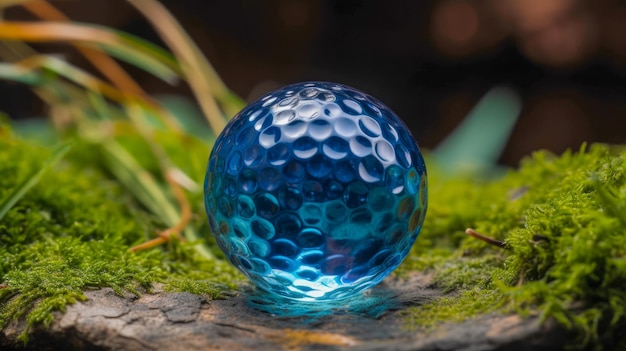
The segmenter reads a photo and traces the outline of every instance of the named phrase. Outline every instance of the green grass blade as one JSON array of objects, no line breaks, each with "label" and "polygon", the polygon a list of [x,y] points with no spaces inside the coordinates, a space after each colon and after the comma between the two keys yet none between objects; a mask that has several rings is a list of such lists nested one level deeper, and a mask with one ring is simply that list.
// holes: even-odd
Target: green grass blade
[{"label": "green grass blade", "polygon": [[103,142],[102,147],[104,154],[107,167],[119,182],[125,186],[146,208],[159,217],[167,224],[171,225],[175,224],[178,219],[177,213],[161,190],[158,184],[152,175],[140,166],[134,158],[120,145],[114,140]]},{"label": "green grass blade", "polygon": [[433,155],[441,166],[450,173],[463,172],[484,172],[494,168],[498,158],[504,148],[521,110],[521,101],[517,93],[507,87],[495,87],[488,92],[478,103],[461,124],[434,150]]},{"label": "green grass blade", "polygon": [[43,175],[59,161],[71,148],[71,144],[65,144],[61,145],[54,150],[52,156],[43,164],[41,168],[37,170],[27,177],[16,187],[8,195],[0,204],[0,221],[8,212],[31,188],[36,185]]},{"label": "green grass blade", "polygon": [[[101,93],[114,100],[119,101],[123,101],[128,98],[123,92],[86,72],[54,56],[38,55],[30,58],[19,63],[9,64],[4,64],[0,63],[0,79],[12,80],[35,87],[41,87],[45,86],[52,87],[58,81],[57,76],[62,77],[88,90]],[[62,95],[66,94],[68,89],[55,89]]]},{"label": "green grass blade", "polygon": [[[36,87],[48,87],[62,95],[66,95],[71,91],[81,93],[83,90],[76,90],[56,78],[61,77],[83,88],[84,91],[102,95],[114,101],[121,102],[126,102],[131,96],[127,95],[122,91],[92,75],[54,56],[38,55],[30,58],[19,63],[0,63],[0,79],[10,80]],[[154,108],[143,99],[132,96],[139,104],[155,113]],[[80,105],[73,99],[63,99],[67,102],[71,102],[74,105]],[[86,103],[92,103],[92,100],[83,96],[80,101],[85,100]]]},{"label": "green grass blade", "polygon": [[42,80],[41,75],[36,72],[27,69],[19,66],[15,64],[9,63],[0,62],[0,79],[10,80],[13,81],[28,85],[36,85],[41,84]]},{"label": "green grass blade", "polygon": [[122,45],[102,45],[101,49],[110,55],[146,71],[171,84],[176,83],[180,76],[181,72],[179,65],[175,58],[168,52],[162,48],[136,36],[124,32],[103,28],[103,30],[110,30],[118,36]]}]

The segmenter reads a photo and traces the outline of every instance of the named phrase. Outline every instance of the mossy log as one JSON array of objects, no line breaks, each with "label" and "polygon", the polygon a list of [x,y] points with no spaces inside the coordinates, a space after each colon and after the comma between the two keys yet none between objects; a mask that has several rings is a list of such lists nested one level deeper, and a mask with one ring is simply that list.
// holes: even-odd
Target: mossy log
[{"label": "mossy log", "polygon": [[197,295],[186,293],[170,293],[157,290],[150,294],[120,296],[109,288],[86,291],[87,300],[68,306],[65,312],[56,312],[53,323],[47,328],[35,327],[30,332],[29,343],[25,345],[17,339],[26,324],[23,320],[11,322],[0,336],[0,348],[5,350],[278,350],[558,350],[566,343],[567,335],[557,324],[550,321],[540,324],[538,317],[523,318],[517,315],[485,315],[460,323],[443,324],[434,329],[420,329],[407,326],[404,310],[410,306],[417,306],[441,295],[443,291],[433,288],[430,275],[414,274],[406,279],[390,278],[369,293],[373,296],[380,295],[391,296],[392,307],[376,318],[362,313],[335,313],[317,318],[303,317],[282,317],[258,310],[250,306],[251,294],[246,292],[223,300],[208,301]]}]

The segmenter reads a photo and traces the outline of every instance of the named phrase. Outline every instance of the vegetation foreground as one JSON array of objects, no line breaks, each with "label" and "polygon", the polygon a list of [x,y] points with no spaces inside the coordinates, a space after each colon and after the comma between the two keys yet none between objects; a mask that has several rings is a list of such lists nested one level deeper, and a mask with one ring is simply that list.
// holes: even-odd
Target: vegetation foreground
[{"label": "vegetation foreground", "polygon": [[[626,280],[626,159],[622,149],[599,144],[557,157],[546,152],[538,152],[523,161],[519,169],[490,180],[453,177],[440,173],[434,160],[429,163],[430,195],[427,220],[412,252],[395,274],[400,277],[419,271],[432,273],[436,285],[447,292],[443,297],[406,311],[407,328],[432,328],[443,322],[458,321],[491,312],[541,315],[544,319],[553,318],[579,335],[578,345],[599,346],[603,341],[623,338]],[[0,144],[0,212],[0,244],[0,326],[5,326],[11,319],[26,318],[29,325],[52,322],[52,312],[84,298],[83,290],[110,286],[119,293],[141,289],[149,292],[154,283],[163,283],[166,290],[192,292],[210,299],[223,298],[236,292],[245,283],[241,275],[225,261],[211,239],[203,208],[201,191],[187,191],[193,215],[190,224],[203,240],[181,242],[174,240],[165,247],[133,252],[129,248],[152,238],[168,224],[142,205],[130,191],[106,170],[107,155],[100,144],[83,143],[70,145],[68,155],[54,158],[57,152],[16,137],[8,125],[3,125]],[[185,150],[186,170],[201,182],[204,165],[200,161],[208,156],[208,144],[196,143],[194,148]],[[26,192],[9,209],[7,200],[35,174],[40,174],[32,188]],[[490,246],[463,233],[467,226],[491,237],[499,246]],[[136,152],[147,145],[125,141],[119,137],[123,149]],[[207,256],[196,250],[198,246],[209,247]],[[189,154],[198,158],[197,162],[189,162]],[[146,159],[143,166],[150,168],[151,159]]]}]

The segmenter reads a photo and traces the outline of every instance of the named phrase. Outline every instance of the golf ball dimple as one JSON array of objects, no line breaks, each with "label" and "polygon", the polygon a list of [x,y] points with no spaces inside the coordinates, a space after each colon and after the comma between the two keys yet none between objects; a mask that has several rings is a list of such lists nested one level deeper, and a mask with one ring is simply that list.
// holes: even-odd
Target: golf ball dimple
[{"label": "golf ball dimple", "polygon": [[217,139],[209,160],[205,181],[205,203],[210,225],[217,242],[230,261],[262,290],[288,298],[306,301],[320,301],[351,297],[378,283],[402,262],[419,234],[427,208],[427,182],[425,165],[421,152],[407,128],[391,110],[374,98],[355,89],[335,83],[311,82],[292,85],[272,92],[251,103],[232,119]]}]

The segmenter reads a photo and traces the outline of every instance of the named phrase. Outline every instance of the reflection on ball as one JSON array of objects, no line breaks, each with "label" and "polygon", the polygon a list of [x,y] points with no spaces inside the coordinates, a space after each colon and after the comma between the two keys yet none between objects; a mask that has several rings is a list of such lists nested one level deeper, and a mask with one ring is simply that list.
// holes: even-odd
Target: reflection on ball
[{"label": "reflection on ball", "polygon": [[230,122],[219,136],[210,157],[205,182],[205,204],[211,227],[219,246],[233,264],[261,289],[284,297],[309,301],[347,298],[377,284],[400,264],[409,251],[421,228],[427,208],[427,188],[425,164],[419,148],[405,125],[381,102],[355,89],[334,83],[311,82],[292,85],[273,92],[248,105]]}]

